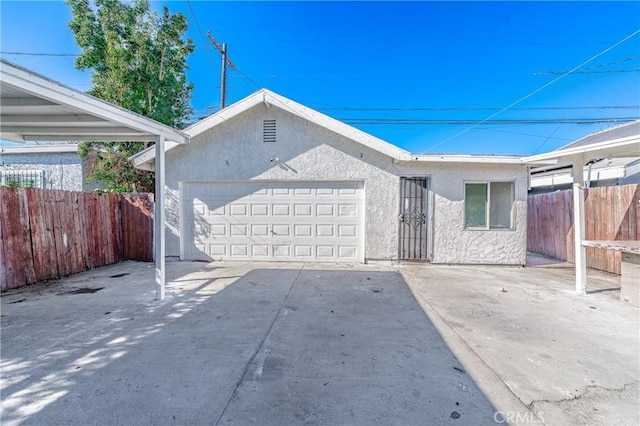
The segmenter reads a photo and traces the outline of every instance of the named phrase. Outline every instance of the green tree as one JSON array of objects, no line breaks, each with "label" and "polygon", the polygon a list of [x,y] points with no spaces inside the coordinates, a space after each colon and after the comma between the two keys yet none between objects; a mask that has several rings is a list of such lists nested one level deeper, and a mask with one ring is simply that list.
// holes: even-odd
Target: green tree
[{"label": "green tree", "polygon": [[[74,66],[81,70],[92,69],[92,87],[88,93],[99,98],[143,115],[175,128],[183,128],[192,112],[190,102],[193,85],[186,79],[187,58],[194,50],[193,41],[184,36],[188,26],[187,18],[179,13],[171,14],[166,6],[161,14],[151,11],[148,0],[134,0],[124,3],[119,0],[65,0],[72,10],[72,19],[69,24],[77,44],[83,49]],[[150,145],[137,142],[106,142],[82,142],[79,153],[87,166],[89,179],[103,181],[110,191],[153,191],[153,175],[133,168],[127,158]]]}]

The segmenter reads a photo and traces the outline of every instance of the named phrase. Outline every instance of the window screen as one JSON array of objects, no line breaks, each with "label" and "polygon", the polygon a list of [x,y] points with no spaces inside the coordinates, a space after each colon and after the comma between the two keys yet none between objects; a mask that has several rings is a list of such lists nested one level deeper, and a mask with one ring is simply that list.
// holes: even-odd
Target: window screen
[{"label": "window screen", "polygon": [[490,185],[490,228],[497,229],[506,229],[511,228],[511,224],[513,197],[513,184],[510,182],[492,182]]},{"label": "window screen", "polygon": [[487,223],[487,183],[467,183],[465,193],[465,227],[486,227]]}]

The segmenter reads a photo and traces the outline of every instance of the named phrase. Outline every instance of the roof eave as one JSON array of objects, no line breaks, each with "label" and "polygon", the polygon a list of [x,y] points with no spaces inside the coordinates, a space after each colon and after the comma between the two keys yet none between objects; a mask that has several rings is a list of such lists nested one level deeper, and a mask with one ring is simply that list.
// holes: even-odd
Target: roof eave
[{"label": "roof eave", "polygon": [[[398,161],[404,163],[418,162],[437,163],[463,163],[486,164],[499,164],[524,165],[522,157],[518,156],[483,155],[463,154],[411,154],[409,159]],[[529,166],[532,164],[527,164],[525,165]]]},{"label": "roof eave", "polygon": [[636,155],[640,152],[640,135],[636,135],[627,137],[603,142],[587,146],[557,150],[547,153],[522,158],[526,164],[538,163],[540,161],[552,160],[561,161],[587,161],[593,158],[607,158],[630,157]]}]

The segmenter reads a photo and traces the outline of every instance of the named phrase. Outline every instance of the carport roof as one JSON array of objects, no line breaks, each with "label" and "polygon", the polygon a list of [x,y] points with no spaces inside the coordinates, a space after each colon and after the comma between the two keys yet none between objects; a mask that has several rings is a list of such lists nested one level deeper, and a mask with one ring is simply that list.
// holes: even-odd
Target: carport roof
[{"label": "carport roof", "polygon": [[163,124],[70,88],[27,69],[0,59],[0,139],[16,142],[35,141],[154,141],[159,135],[176,144],[186,143],[189,139],[187,135]]},{"label": "carport roof", "polygon": [[590,134],[552,152],[536,155],[524,158],[524,163],[538,163],[547,160],[556,160],[559,162],[568,162],[572,163],[576,161],[584,164],[592,159],[607,158],[613,158],[636,157],[640,154],[640,121],[635,121],[626,124],[602,131]]}]

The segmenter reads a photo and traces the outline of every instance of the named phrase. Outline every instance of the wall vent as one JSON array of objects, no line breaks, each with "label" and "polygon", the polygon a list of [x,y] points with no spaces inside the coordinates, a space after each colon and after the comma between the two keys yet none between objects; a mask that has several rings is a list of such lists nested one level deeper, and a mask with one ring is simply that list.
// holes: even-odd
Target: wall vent
[{"label": "wall vent", "polygon": [[276,119],[270,119],[268,120],[263,120],[263,142],[268,143],[276,143]]}]

